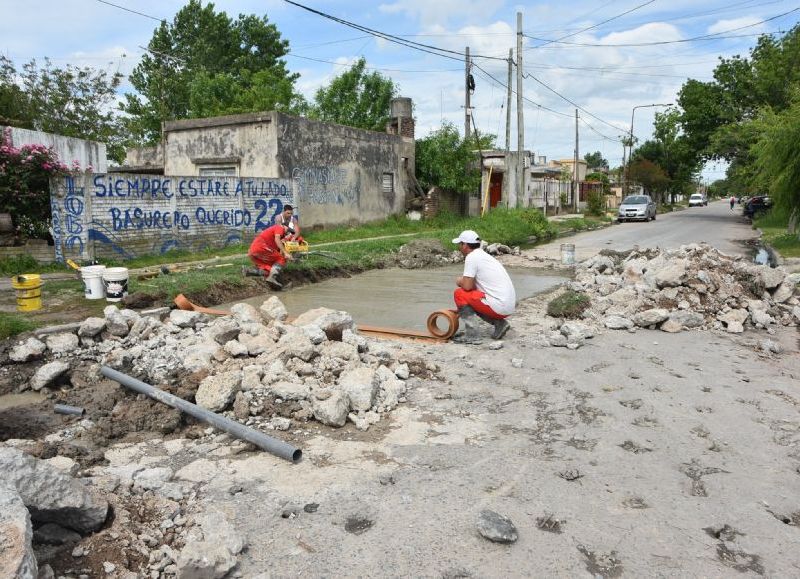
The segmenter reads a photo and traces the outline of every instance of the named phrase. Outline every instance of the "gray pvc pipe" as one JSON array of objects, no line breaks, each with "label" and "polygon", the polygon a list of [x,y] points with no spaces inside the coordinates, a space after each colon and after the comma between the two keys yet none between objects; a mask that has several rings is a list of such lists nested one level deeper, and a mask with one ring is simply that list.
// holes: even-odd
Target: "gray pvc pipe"
[{"label": "gray pvc pipe", "polygon": [[55,404],[53,408],[54,413],[70,415],[82,416],[86,413],[84,408],[61,404]]},{"label": "gray pvc pipe", "polygon": [[137,392],[145,395],[157,401],[177,409],[213,426],[231,434],[279,457],[296,463],[302,458],[302,451],[298,448],[210,411],[106,366],[101,366],[101,374]]}]

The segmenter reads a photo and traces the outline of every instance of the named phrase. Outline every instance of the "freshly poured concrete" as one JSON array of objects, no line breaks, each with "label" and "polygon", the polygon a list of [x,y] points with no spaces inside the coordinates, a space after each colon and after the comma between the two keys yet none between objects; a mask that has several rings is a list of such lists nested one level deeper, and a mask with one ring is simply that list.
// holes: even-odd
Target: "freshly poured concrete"
[{"label": "freshly poured concrete", "polygon": [[[425,330],[428,315],[435,310],[454,307],[452,297],[456,278],[463,272],[463,265],[423,270],[412,270],[398,269],[374,270],[349,278],[336,278],[286,291],[277,294],[288,309],[290,316],[296,316],[310,309],[325,307],[349,312],[357,323],[406,329]],[[565,281],[565,277],[556,275],[553,271],[524,268],[508,269],[514,284],[518,301],[550,289]],[[258,307],[268,296],[262,295],[244,301]]]}]

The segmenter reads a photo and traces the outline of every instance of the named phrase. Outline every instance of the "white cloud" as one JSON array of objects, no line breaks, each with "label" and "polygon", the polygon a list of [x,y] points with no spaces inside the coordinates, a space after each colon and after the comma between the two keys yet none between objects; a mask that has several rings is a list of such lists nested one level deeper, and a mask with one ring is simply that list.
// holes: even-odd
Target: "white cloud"
[{"label": "white cloud", "polygon": [[418,20],[423,28],[439,24],[445,25],[453,20],[481,21],[491,16],[505,4],[504,0],[404,0],[389,4],[381,4],[378,9],[385,14],[404,14]]},{"label": "white cloud", "polygon": [[707,32],[711,34],[723,33],[729,31],[739,29],[746,26],[751,27],[744,30],[748,32],[759,32],[764,30],[764,25],[751,26],[760,22],[764,19],[753,16],[745,16],[735,19],[721,20],[708,27]]}]

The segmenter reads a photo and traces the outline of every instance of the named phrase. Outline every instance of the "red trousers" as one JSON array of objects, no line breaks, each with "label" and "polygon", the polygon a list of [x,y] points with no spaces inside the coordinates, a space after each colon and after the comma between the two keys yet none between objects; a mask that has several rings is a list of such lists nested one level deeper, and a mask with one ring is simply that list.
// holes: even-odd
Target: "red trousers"
[{"label": "red trousers", "polygon": [[468,291],[459,287],[454,292],[454,300],[457,307],[470,306],[478,313],[483,314],[493,319],[505,319],[507,316],[496,313],[491,307],[481,300],[485,297],[485,293],[479,290],[475,289]]},{"label": "red trousers", "polygon": [[262,248],[254,249],[252,247],[248,253],[248,256],[257,268],[268,274],[271,270],[272,266],[276,264],[283,266],[286,264],[286,258],[278,251],[267,248]]}]

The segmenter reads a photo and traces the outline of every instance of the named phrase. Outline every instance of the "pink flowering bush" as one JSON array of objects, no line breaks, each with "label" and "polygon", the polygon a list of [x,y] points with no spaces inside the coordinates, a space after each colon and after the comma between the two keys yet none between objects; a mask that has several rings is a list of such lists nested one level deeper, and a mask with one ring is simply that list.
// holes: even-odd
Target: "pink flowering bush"
[{"label": "pink flowering bush", "polygon": [[[51,148],[39,144],[25,145],[18,148],[11,145],[11,129],[6,127],[0,140],[0,213],[10,213],[18,234],[23,237],[46,238],[50,219],[50,204],[49,181],[51,177],[65,175],[70,172],[70,168],[62,162]],[[73,165],[72,171],[81,169]]]}]

